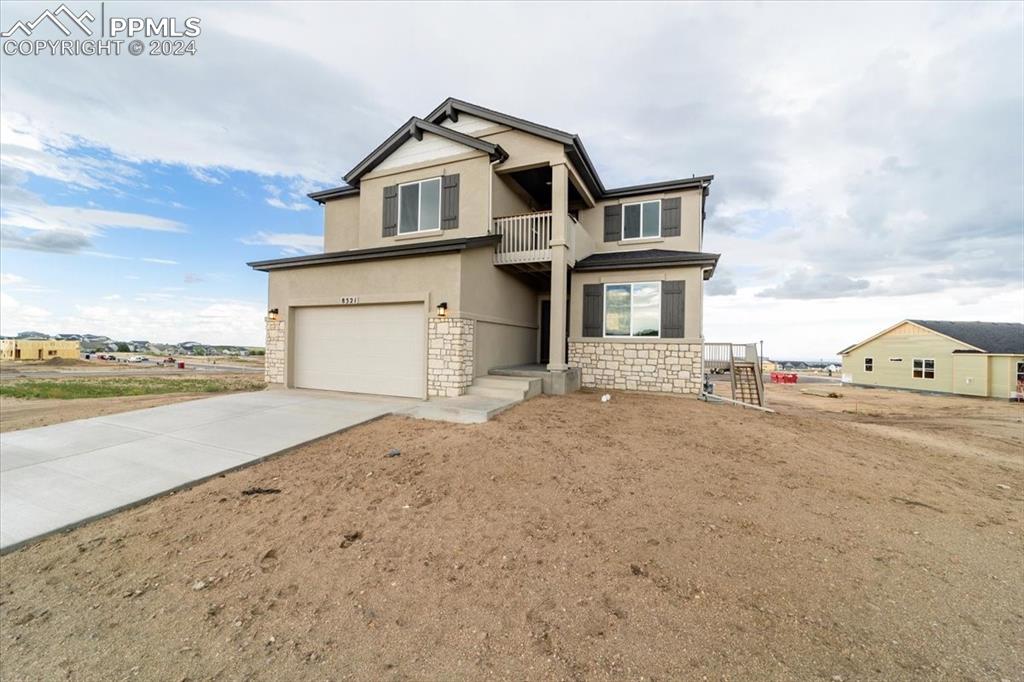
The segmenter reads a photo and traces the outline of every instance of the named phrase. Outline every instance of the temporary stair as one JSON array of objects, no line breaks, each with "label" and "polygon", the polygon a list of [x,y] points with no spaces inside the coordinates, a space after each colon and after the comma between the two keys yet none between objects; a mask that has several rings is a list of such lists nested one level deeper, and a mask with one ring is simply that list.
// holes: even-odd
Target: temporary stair
[{"label": "temporary stair", "polygon": [[765,402],[763,380],[758,363],[732,360],[730,371],[732,386],[733,399],[746,404],[763,407]]}]

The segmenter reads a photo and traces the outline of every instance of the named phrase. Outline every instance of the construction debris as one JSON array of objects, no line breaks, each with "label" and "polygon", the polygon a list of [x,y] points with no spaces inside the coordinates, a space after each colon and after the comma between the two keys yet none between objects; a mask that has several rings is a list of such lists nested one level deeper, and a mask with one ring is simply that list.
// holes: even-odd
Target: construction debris
[{"label": "construction debris", "polygon": [[832,390],[813,388],[804,388],[800,389],[801,393],[820,397],[833,398],[842,398],[842,394]]},{"label": "construction debris", "polygon": [[276,488],[251,487],[244,490],[240,493],[244,496],[248,496],[272,494],[277,494],[281,492],[281,490]]}]

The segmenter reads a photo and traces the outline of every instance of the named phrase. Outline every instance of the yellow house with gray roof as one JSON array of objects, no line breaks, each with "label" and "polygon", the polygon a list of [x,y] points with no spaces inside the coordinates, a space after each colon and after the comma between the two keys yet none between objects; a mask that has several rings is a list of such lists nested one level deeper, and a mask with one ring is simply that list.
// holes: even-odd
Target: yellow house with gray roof
[{"label": "yellow house with gray roof", "polygon": [[1024,397],[1024,324],[993,322],[913,320],[907,319],[839,352],[843,363],[842,376],[844,382],[858,385],[906,389],[1008,399]]}]

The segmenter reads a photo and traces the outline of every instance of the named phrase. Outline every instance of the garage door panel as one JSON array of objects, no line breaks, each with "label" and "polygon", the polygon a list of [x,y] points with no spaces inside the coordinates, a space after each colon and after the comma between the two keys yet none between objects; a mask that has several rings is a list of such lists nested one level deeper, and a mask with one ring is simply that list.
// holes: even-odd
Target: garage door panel
[{"label": "garage door panel", "polygon": [[422,304],[406,304],[296,308],[293,314],[294,328],[292,341],[293,383],[295,387],[416,397],[422,397],[425,371],[424,327],[425,323]]}]

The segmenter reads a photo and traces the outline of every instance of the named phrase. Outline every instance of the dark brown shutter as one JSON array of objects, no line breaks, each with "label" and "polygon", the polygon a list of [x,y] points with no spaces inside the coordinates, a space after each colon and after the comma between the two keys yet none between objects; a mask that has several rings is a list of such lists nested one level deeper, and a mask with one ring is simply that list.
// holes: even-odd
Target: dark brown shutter
[{"label": "dark brown shutter", "polygon": [[393,237],[397,235],[398,212],[398,185],[394,185],[384,187],[383,192],[382,229],[382,237]]},{"label": "dark brown shutter", "polygon": [[618,203],[613,205],[606,205],[604,209],[604,242],[620,241],[621,237],[621,228],[622,208]]},{"label": "dark brown shutter", "polygon": [[662,200],[661,208],[662,212],[661,219],[661,232],[663,237],[677,237],[681,236],[681,199],[677,197]]},{"label": "dark brown shutter", "polygon": [[459,174],[443,175],[442,180],[441,207],[441,229],[454,229],[458,228],[459,201]]},{"label": "dark brown shutter", "polygon": [[584,284],[583,289],[583,304],[582,337],[603,337],[603,296],[604,288],[603,284]]},{"label": "dark brown shutter", "polygon": [[663,281],[661,293],[661,338],[684,338],[685,332],[684,326],[685,310],[685,281]]}]

